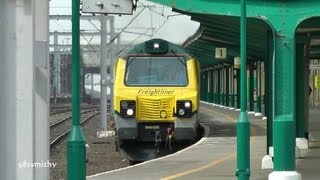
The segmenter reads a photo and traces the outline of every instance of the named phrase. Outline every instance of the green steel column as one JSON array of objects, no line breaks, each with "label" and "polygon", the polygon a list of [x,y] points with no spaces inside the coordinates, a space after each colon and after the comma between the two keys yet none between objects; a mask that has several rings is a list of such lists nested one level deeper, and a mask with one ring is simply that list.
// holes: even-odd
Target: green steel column
[{"label": "green steel column", "polygon": [[211,70],[211,101],[209,102],[214,103],[214,70]]},{"label": "green steel column", "polygon": [[215,98],[216,94],[216,77],[215,72],[216,74],[215,69],[213,69],[212,71],[212,75],[213,81],[212,79],[213,85],[213,98],[212,96],[213,100],[213,103],[216,103],[216,96]]},{"label": "green steel column", "polygon": [[236,74],[237,88],[237,96],[236,94],[237,107],[239,110],[240,106],[240,69],[238,69],[236,70]]},{"label": "green steel column", "polygon": [[268,46],[267,53],[267,60],[265,63],[266,82],[265,101],[265,114],[267,118],[267,154],[271,154],[270,153],[268,148],[273,146],[273,121],[274,117],[273,110],[273,103],[272,105],[273,99],[273,56],[274,42],[273,35],[272,31],[268,31],[267,34],[267,48]]},{"label": "green steel column", "polygon": [[241,18],[240,22],[241,36],[240,34],[241,40],[241,111],[238,118],[237,123],[237,167],[236,174],[239,180],[249,180],[250,174],[250,123],[248,119],[246,111],[247,109],[247,84],[246,61],[246,57],[247,59],[246,50],[246,0],[241,0]]},{"label": "green steel column", "polygon": [[295,49],[294,31],[291,35],[287,32],[283,31],[283,26],[281,31],[275,31],[275,58],[274,67],[275,71],[274,82],[275,87],[274,88],[274,138],[273,140],[274,144],[274,171],[295,171],[295,125],[294,121],[295,115],[295,59],[294,55]]},{"label": "green steel column", "polygon": [[217,97],[217,104],[221,105],[221,71],[222,70],[218,69],[218,82]]},{"label": "green steel column", "polygon": [[235,87],[234,78],[235,80],[234,75],[234,68],[231,68],[231,78],[232,82],[231,80],[232,85],[232,89],[231,100],[231,107],[234,107],[235,109],[235,98],[234,100],[235,96]]},{"label": "green steel column", "polygon": [[221,97],[221,105],[225,106],[225,70],[223,67],[221,70],[221,92],[222,90]]},{"label": "green steel column", "polygon": [[201,72],[201,92],[200,90],[201,94],[201,100],[204,101],[205,100],[204,96],[205,88],[205,77],[204,72]]},{"label": "green steel column", "polygon": [[206,102],[210,102],[210,79],[209,72],[208,70],[206,74],[207,78],[207,82],[206,80],[207,84],[207,89],[206,94],[207,98]]},{"label": "green steel column", "polygon": [[232,88],[231,103],[232,107],[236,108],[235,99],[234,100],[236,92],[235,87],[235,83],[236,85],[235,80],[235,74],[234,73],[236,72],[234,68],[232,68],[232,74],[231,72],[232,79],[231,77],[232,81]]},{"label": "green steel column", "polygon": [[305,88],[305,75],[304,66],[305,62],[304,57],[304,44],[297,44],[296,47],[296,95],[295,93],[296,99],[296,107],[295,105],[296,111],[296,128],[297,126],[296,132],[296,136],[300,138],[304,138],[305,136],[305,110],[304,112],[305,94],[304,90]]},{"label": "green steel column", "polygon": [[215,88],[214,99],[214,103],[217,104],[218,104],[218,77],[217,73],[218,74],[216,69],[214,74],[215,76]]},{"label": "green steel column", "polygon": [[206,86],[205,81],[206,79],[205,72],[201,73],[203,74],[202,77],[203,75],[202,79],[203,77],[202,82],[202,100],[205,101],[205,84]]},{"label": "green steel column", "polygon": [[70,134],[67,140],[67,151],[68,173],[68,180],[84,180],[86,177],[86,165],[85,163],[86,159],[85,138],[83,134],[82,130],[80,126],[80,16],[79,12],[80,8],[80,0],[72,0],[72,126]]},{"label": "green steel column", "polygon": [[208,79],[209,75],[208,77],[208,71],[206,71],[205,74],[205,84],[204,82],[205,86],[204,97],[205,95],[204,101],[207,102],[208,102],[208,87],[209,87],[208,83]]},{"label": "green steel column", "polygon": [[249,85],[249,111],[252,111],[253,113],[254,109],[254,67],[252,63],[250,64],[249,77],[250,75],[249,80],[250,80]]},{"label": "green steel column", "polygon": [[203,95],[202,93],[203,89],[203,81],[202,72],[200,72],[200,99],[202,102],[203,99]]},{"label": "green steel column", "polygon": [[256,73],[257,73],[257,97],[256,95],[257,100],[256,105],[257,103],[256,108],[256,112],[261,113],[261,61],[258,61],[257,65],[257,69]]},{"label": "green steel column", "polygon": [[227,67],[226,70],[226,97],[225,101],[226,99],[226,104],[225,104],[227,108],[229,105],[229,67]]}]

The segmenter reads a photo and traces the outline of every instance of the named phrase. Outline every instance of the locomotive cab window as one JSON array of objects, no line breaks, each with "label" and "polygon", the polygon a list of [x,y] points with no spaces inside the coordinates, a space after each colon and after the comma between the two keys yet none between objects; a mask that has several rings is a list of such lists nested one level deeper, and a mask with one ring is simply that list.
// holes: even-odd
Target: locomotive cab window
[{"label": "locomotive cab window", "polygon": [[187,74],[186,61],[181,57],[129,57],[127,64],[125,78],[125,85],[130,86],[188,86],[188,78]]}]

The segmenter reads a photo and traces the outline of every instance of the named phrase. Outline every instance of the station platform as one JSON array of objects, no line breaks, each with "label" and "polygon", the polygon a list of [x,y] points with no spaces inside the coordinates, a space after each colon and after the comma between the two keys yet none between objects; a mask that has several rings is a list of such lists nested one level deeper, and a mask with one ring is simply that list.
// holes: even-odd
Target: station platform
[{"label": "station platform", "polygon": [[[231,110],[202,103],[200,109],[201,116],[200,117],[201,124],[205,127],[205,137],[195,144],[174,154],[163,157],[132,166],[90,176],[86,179],[93,180],[120,179],[137,179],[141,180],[160,179],[166,180],[173,179],[202,179],[227,180],[238,179],[235,175],[236,169],[236,121],[238,117],[238,112]],[[310,112],[309,130],[310,134],[309,149],[305,150],[301,150],[301,158],[296,159],[296,168],[298,172],[302,174],[302,180],[314,180],[319,179],[320,175],[320,109],[312,108]],[[251,180],[266,180],[273,169],[263,170],[261,168],[262,159],[266,154],[266,121],[262,120],[262,117],[256,117],[253,115],[248,115],[251,125],[251,138],[250,142],[251,146],[250,155],[251,163]]]}]

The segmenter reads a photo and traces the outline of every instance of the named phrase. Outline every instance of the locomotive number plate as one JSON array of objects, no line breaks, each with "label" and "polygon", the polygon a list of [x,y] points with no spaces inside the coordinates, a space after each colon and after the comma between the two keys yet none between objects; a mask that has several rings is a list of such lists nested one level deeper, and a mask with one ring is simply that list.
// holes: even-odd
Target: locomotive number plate
[{"label": "locomotive number plate", "polygon": [[157,126],[145,126],[145,129],[159,129],[161,127]]}]

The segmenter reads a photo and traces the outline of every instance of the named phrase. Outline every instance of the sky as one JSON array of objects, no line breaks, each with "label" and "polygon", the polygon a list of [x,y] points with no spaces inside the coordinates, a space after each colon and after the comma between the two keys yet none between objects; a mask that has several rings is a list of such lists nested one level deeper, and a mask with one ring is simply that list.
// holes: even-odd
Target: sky
[{"label": "sky", "polygon": [[[190,20],[190,16],[181,15],[171,11],[171,8],[156,4],[143,0],[139,0],[137,10],[131,15],[123,15],[121,16],[115,15],[115,23],[116,33],[121,31],[121,29],[127,25],[136,15],[138,17],[129,25],[126,31],[130,31],[130,33],[122,33],[121,38],[122,42],[126,42],[131,44],[135,44],[153,38],[162,38],[181,45],[186,39],[195,33],[199,26],[199,23]],[[64,0],[50,0],[50,15],[71,15],[71,0],[68,1]],[[50,31],[58,31],[62,32],[71,31],[71,21],[53,20],[55,21],[50,21]],[[92,24],[86,21],[81,21],[80,29],[87,31],[97,31],[97,28],[100,28],[100,23],[97,21],[92,21]],[[72,39],[68,37],[59,37],[59,44],[70,44]],[[92,44],[100,44],[100,37],[94,37],[91,41]],[[81,44],[85,44],[88,42],[81,36]],[[142,33],[148,35],[138,35],[134,33]],[[53,43],[53,37],[50,38],[50,43]],[[150,6],[150,8],[143,8],[146,6]],[[87,40],[91,38],[87,36]]]}]

